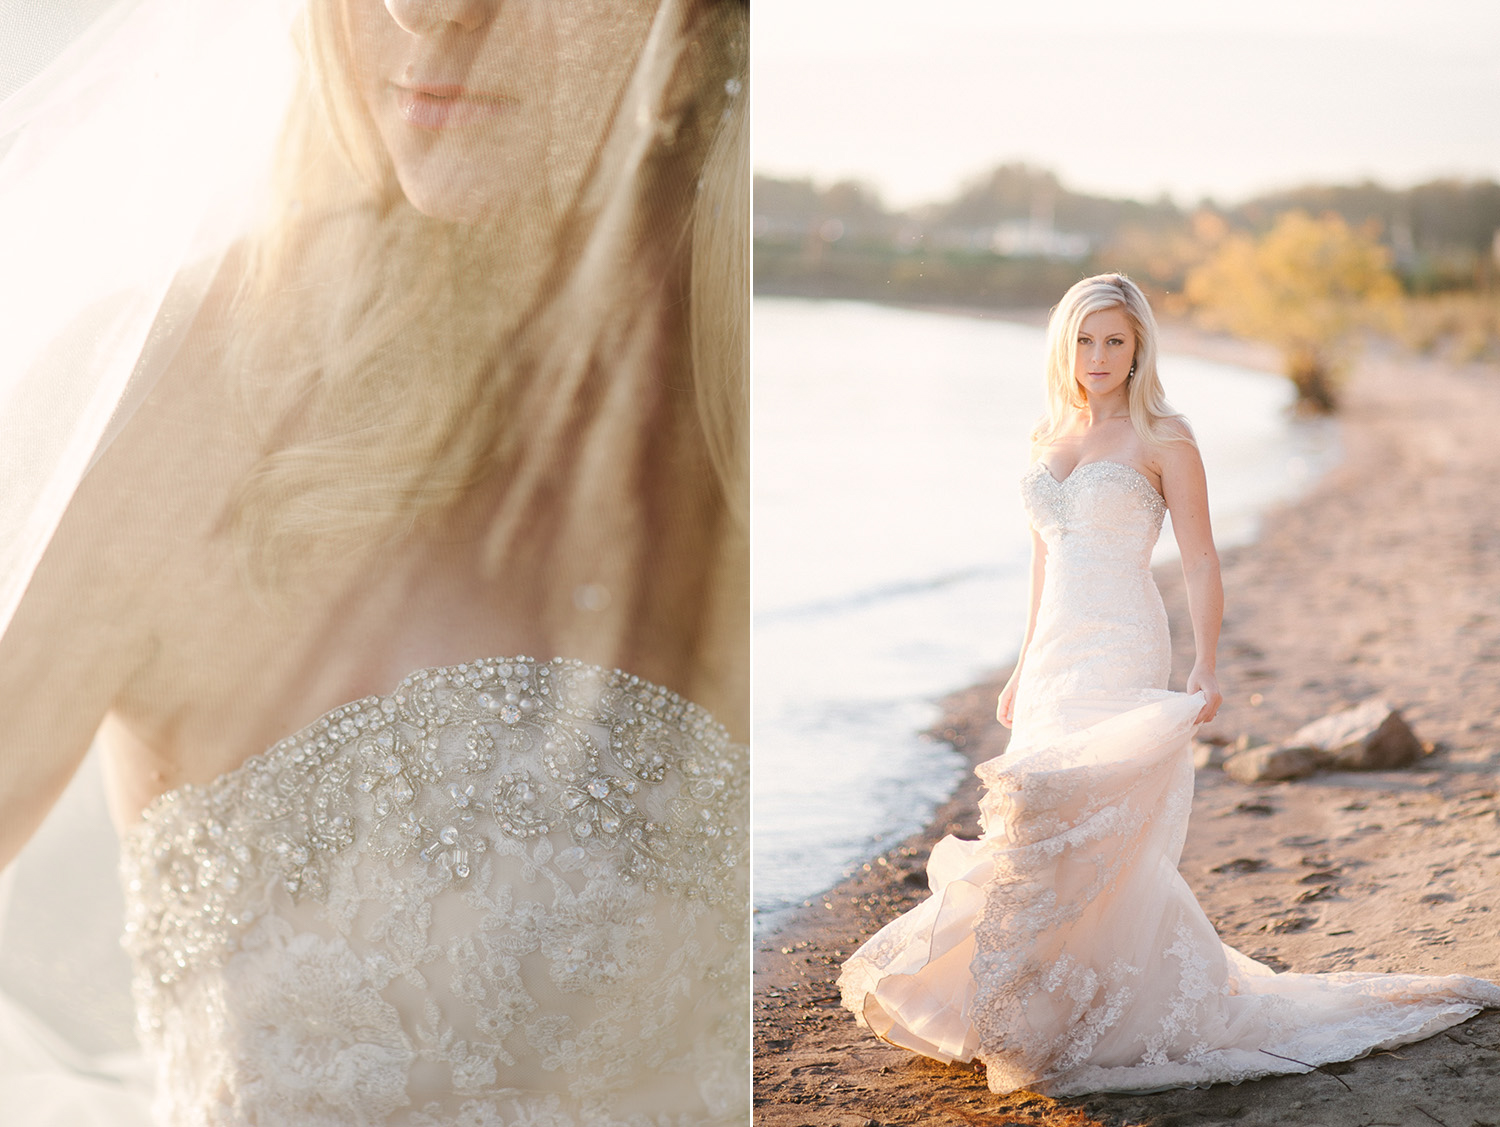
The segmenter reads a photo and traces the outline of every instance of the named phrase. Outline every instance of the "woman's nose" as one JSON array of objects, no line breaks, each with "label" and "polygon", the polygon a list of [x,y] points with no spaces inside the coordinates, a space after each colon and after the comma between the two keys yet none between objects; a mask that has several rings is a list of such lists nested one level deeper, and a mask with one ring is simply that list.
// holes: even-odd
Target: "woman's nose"
[{"label": "woman's nose", "polygon": [[480,29],[492,16],[498,0],[384,0],[385,6],[392,19],[404,30],[412,34],[430,34],[450,24],[470,31]]}]

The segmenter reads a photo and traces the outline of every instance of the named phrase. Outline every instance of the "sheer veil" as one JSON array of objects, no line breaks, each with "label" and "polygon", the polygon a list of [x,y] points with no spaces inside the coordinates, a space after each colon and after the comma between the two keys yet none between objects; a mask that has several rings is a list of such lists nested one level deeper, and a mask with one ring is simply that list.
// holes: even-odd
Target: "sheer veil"
[{"label": "sheer veil", "polygon": [[[285,4],[140,0],[113,5],[44,71],[0,105],[0,425],[0,629],[12,614],[81,478],[145,396],[182,339],[171,328],[191,322],[220,263],[258,206],[257,170],[265,170],[291,94],[294,69]],[[145,1080],[134,1057],[128,967],[118,944],[122,902],[115,874],[118,849],[102,796],[97,759],[91,755],[42,829],[0,880],[0,1111],[36,1115],[38,1122],[122,1124],[145,1120]]]},{"label": "sheer veil", "polygon": [[113,422],[116,429],[168,360],[174,339],[167,328],[191,320],[225,252],[246,229],[291,92],[294,69],[285,5],[143,0],[116,6],[40,76],[0,106],[0,263],[0,349],[0,479],[0,625],[7,623],[59,517]]},{"label": "sheer veil", "polygon": [[[3,640],[74,497],[194,339],[190,330],[215,302],[247,237],[282,200],[275,177],[290,107],[306,90],[306,16],[300,0],[120,0],[37,77],[0,104],[0,636]],[[526,356],[528,382],[511,389],[522,408],[511,427],[579,444],[581,470],[563,482],[523,445],[495,455],[517,486],[490,533],[496,559],[517,551],[517,534],[545,500],[576,521],[557,569],[567,595],[549,614],[583,616],[593,633],[557,631],[609,656],[637,617],[654,610],[649,595],[623,596],[641,587],[650,562],[626,525],[639,514],[624,494],[631,475],[597,472],[608,459],[641,459],[641,416],[621,414],[633,396],[660,395],[646,369],[669,346],[694,351],[701,376],[691,396],[704,436],[672,505],[706,514],[702,554],[715,554],[714,577],[694,588],[702,605],[678,632],[696,632],[702,683],[743,677],[745,667],[743,402],[746,285],[733,280],[713,323],[694,321],[688,346],[609,308],[632,285],[652,219],[639,196],[672,160],[662,149],[682,125],[671,109],[682,69],[706,65],[682,50],[685,1],[663,0],[618,112],[569,204],[571,244],[535,285],[523,328],[476,346],[483,365],[501,344]],[[127,963],[118,947],[121,896],[114,876],[118,851],[105,807],[97,754],[91,753],[42,828],[0,877],[0,1119],[7,1123],[146,1123],[147,1083],[133,1049]],[[428,489],[444,488],[440,466],[418,482],[391,486],[401,503],[383,518],[392,528],[419,525]],[[460,452],[485,440],[453,420],[491,408],[481,401],[434,422],[436,447]],[[746,113],[738,77],[701,114],[710,127]],[[547,326],[565,322],[602,326],[562,347]],[[466,483],[485,462],[478,454],[451,467],[451,481]],[[598,371],[607,359],[638,372],[629,380],[603,381]],[[716,710],[735,711],[698,685],[675,686]],[[694,253],[744,256],[739,240],[718,251],[705,238]],[[263,491],[274,500],[294,490],[273,473]],[[610,536],[630,552],[601,552],[596,541]],[[325,543],[338,534],[318,527],[304,538]],[[590,605],[591,592],[606,588],[616,597]],[[730,194],[714,206],[749,208]],[[243,284],[227,300],[254,301]],[[669,309],[675,297],[665,285],[658,305]],[[748,181],[742,167],[724,175]]]}]

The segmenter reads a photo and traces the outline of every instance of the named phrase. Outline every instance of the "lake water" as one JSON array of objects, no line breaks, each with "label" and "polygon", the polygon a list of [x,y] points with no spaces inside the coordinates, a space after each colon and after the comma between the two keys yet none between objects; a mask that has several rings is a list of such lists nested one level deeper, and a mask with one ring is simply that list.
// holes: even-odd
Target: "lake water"
[{"label": "lake water", "polygon": [[[1030,540],[1016,484],[1026,466],[1029,430],[1043,411],[1044,330],[1035,326],[854,303],[762,298],[755,302],[753,398],[754,824],[757,931],[771,930],[786,911],[835,883],[847,870],[925,825],[968,767],[957,751],[918,735],[937,718],[936,701],[1014,659],[1024,628]],[[1265,507],[1296,495],[1337,456],[1333,428],[1289,420],[1290,384],[1272,375],[1185,356],[1163,355],[1158,366],[1172,403],[1191,418],[1204,455],[1219,546],[1250,540]],[[1171,559],[1174,547],[1167,529],[1156,558]]]}]

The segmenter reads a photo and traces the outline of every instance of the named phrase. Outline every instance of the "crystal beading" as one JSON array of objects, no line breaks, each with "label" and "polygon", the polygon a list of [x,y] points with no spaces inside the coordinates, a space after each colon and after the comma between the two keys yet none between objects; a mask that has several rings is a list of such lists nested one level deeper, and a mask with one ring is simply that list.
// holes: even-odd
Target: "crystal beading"
[{"label": "crystal beading", "polygon": [[[123,842],[127,931],[143,1038],[160,1063],[167,1122],[233,1124],[269,1121],[416,1124],[464,1115],[466,1122],[589,1122],[650,1069],[690,1087],[743,1073],[748,1051],[742,971],[748,950],[747,755],[703,710],[634,676],[564,660],[509,658],[424,670],[407,677],[393,693],[347,704],[205,786],[187,785],[157,799]],[[590,999],[551,1014],[557,991]],[[548,1095],[494,1097],[500,1089],[525,1093],[533,1081]],[[303,1013],[307,998],[327,999],[328,1013]],[[341,1099],[353,1110],[333,1112],[323,1102]]]}]

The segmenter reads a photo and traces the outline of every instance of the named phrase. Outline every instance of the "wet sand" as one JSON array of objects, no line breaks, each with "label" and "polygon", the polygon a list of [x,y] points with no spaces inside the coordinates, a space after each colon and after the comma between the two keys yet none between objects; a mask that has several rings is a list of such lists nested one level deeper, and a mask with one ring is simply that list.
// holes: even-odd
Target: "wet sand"
[{"label": "wet sand", "polygon": [[[1296,504],[1269,515],[1257,543],[1225,553],[1226,617],[1218,667],[1227,703],[1202,736],[1256,743],[1288,735],[1309,720],[1378,694],[1398,706],[1433,753],[1400,772],[1327,773],[1294,782],[1244,787],[1214,768],[1200,770],[1182,871],[1226,942],[1280,969],[1461,973],[1500,979],[1500,532],[1500,369],[1445,365],[1392,354],[1366,358],[1346,392],[1343,462]],[[991,1124],[1288,1127],[1500,1127],[1500,1012],[1490,1012],[1425,1042],[1303,1075],[1195,1090],[1057,1101],[1028,1093],[994,1096],[975,1066],[941,1065],[877,1042],[839,1007],[835,981],[842,959],[884,922],[924,898],[926,853],[944,832],[977,837],[977,783],[970,779],[922,833],[880,856],[804,909],[756,948],[756,1123],[771,1125]],[[937,731],[976,763],[1002,753],[1006,734],[992,719],[1002,672],[993,679],[949,697]],[[1157,573],[1172,621],[1176,687],[1191,664],[1192,643],[1180,573]],[[1179,331],[1168,346],[1227,360],[1265,361],[1265,353]]]}]

